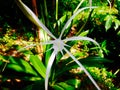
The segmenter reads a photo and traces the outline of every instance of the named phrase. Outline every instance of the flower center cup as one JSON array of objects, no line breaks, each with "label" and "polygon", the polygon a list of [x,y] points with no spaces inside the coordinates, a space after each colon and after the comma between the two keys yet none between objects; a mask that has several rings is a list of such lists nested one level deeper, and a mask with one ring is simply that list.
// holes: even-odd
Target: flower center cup
[{"label": "flower center cup", "polygon": [[61,39],[57,39],[53,41],[53,49],[58,52],[58,51],[62,51],[64,47],[65,44],[64,43]]}]

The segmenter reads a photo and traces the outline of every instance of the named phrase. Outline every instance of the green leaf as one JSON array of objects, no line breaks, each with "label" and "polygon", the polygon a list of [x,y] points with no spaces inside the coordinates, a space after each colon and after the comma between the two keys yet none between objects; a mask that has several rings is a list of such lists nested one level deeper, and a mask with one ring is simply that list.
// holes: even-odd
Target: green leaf
[{"label": "green leaf", "polygon": [[81,83],[80,80],[76,79],[69,79],[71,80],[67,80],[66,83],[72,86],[74,86],[77,90],[79,88]]},{"label": "green leaf", "polygon": [[65,15],[61,17],[57,22],[58,26],[59,26],[64,23],[67,17],[67,15]]},{"label": "green leaf", "polygon": [[106,31],[111,28],[112,24],[112,16],[109,15],[108,17],[109,17],[106,22],[105,25],[105,27]]},{"label": "green leaf", "polygon": [[[13,57],[12,56],[8,57],[10,56],[2,56],[3,60],[6,61],[4,60],[9,60],[9,62],[5,65],[7,66],[3,66],[4,64],[1,66],[5,68],[4,71],[6,73],[8,73],[10,70],[11,74],[10,72],[9,77],[13,77],[11,78],[15,77],[19,77],[20,79],[33,81],[38,80],[42,79],[40,78],[42,77],[38,76],[38,74],[30,64],[30,63],[22,59]],[[24,74],[24,76],[22,77],[16,76],[20,74],[19,73]],[[16,75],[13,74],[15,71]]]},{"label": "green leaf", "polygon": [[30,61],[32,65],[40,75],[44,78],[45,78],[46,74],[46,69],[43,63],[39,57],[38,55],[30,55]]},{"label": "green leaf", "polygon": [[69,90],[67,89],[71,90],[75,90],[75,87],[68,84],[64,82],[59,82],[61,83],[58,83],[52,87],[56,90]]},{"label": "green leaf", "polygon": [[30,64],[22,59],[11,57],[9,59],[10,61],[11,62],[7,64],[6,68],[19,72],[30,74],[35,75],[33,76],[38,76],[38,75],[31,66]]},{"label": "green leaf", "polygon": [[97,56],[89,56],[89,57],[81,59],[79,60],[83,63],[87,62],[90,63],[90,62],[93,63],[112,63],[112,61],[108,60],[108,59]]},{"label": "green leaf", "polygon": [[[90,66],[103,67],[101,64],[104,63],[112,63],[112,61],[105,58],[102,58],[98,56],[89,56],[89,57],[81,59],[78,60],[82,63],[82,64],[86,66]],[[59,63],[57,63],[61,65],[59,67],[55,67],[58,69],[56,69],[56,73],[55,78],[58,78],[59,77],[64,73],[69,70],[74,69],[72,68],[77,68],[78,66],[70,57],[68,58],[64,60],[63,60]]]},{"label": "green leaf", "polygon": [[45,56],[45,64],[47,67],[49,59],[52,53],[52,50],[50,50],[52,46],[50,45],[46,45],[46,49]]},{"label": "green leaf", "polygon": [[87,35],[89,32],[89,30],[87,30],[82,32],[81,32],[80,36],[87,36]]},{"label": "green leaf", "polygon": [[79,88],[81,83],[80,80],[76,79],[71,79],[67,80],[68,81],[58,83],[53,86],[54,90],[75,90]]},{"label": "green leaf", "polygon": [[3,62],[1,60],[0,62],[0,66],[1,66]]},{"label": "green leaf", "polygon": [[0,61],[5,62],[9,62],[8,59],[9,57],[1,55],[0,56]]},{"label": "green leaf", "polygon": [[[97,56],[89,56],[89,57],[77,60],[80,61],[83,65],[87,66],[91,66],[102,67],[102,65],[100,64],[105,63],[112,63],[112,61],[105,58],[104,58]],[[74,66],[75,62],[74,61],[70,63],[68,63],[68,67],[73,66]]]},{"label": "green leaf", "polygon": [[42,80],[34,82],[32,85],[29,85],[23,89],[21,90],[44,90],[44,80],[42,78]]},{"label": "green leaf", "polygon": [[115,30],[119,28],[120,24],[120,21],[117,19],[114,20],[115,24],[114,28]]},{"label": "green leaf", "polygon": [[[29,73],[31,72],[27,71],[20,66],[21,65],[11,63],[6,66],[8,67],[6,68],[11,69],[15,71],[19,72],[23,73],[21,72]],[[28,68],[27,70],[29,70]]]},{"label": "green leaf", "polygon": [[64,90],[64,88],[58,85],[55,85],[53,86],[54,90]]}]

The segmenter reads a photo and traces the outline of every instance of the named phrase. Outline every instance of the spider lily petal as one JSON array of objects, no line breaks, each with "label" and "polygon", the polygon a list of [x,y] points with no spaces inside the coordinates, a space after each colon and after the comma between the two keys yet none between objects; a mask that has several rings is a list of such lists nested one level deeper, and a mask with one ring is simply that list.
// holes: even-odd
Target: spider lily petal
[{"label": "spider lily petal", "polygon": [[18,52],[20,52],[27,48],[33,47],[37,45],[35,44],[30,44],[32,45],[28,45],[18,50]]},{"label": "spider lily petal", "polygon": [[98,90],[101,90],[95,81],[89,73],[84,67],[72,54],[64,47],[64,49],[70,56],[76,63],[80,66],[89,78]]},{"label": "spider lily petal", "polygon": [[91,11],[92,4],[92,0],[89,0],[90,5],[90,9]]},{"label": "spider lily petal", "polygon": [[79,10],[75,12],[66,23],[63,28],[59,37],[60,38],[61,38],[66,28],[68,28],[69,25],[73,19],[74,17],[75,19],[75,15],[76,16],[82,11],[86,9],[91,8],[92,9],[93,8],[97,8],[95,7],[83,7],[85,8],[77,9]]},{"label": "spider lily petal", "polygon": [[72,36],[74,37],[67,38],[62,41],[66,41],[67,43],[67,41],[80,40],[85,40],[90,41],[94,43],[98,46],[100,47],[98,43],[94,40],[92,38],[79,36]]},{"label": "spider lily petal", "polygon": [[33,47],[39,45],[44,45],[49,44],[53,44],[53,40],[45,42],[42,42],[29,45],[26,46],[18,50],[18,52],[22,51],[27,48]]},{"label": "spider lily petal", "polygon": [[55,59],[55,57],[58,52],[55,50],[54,50],[50,57],[47,67],[46,72],[45,85],[45,90],[48,90],[48,81],[51,68]]},{"label": "spider lily petal", "polygon": [[21,10],[23,12],[25,16],[28,16],[26,17],[34,23],[34,24],[40,28],[41,28],[47,32],[52,38],[56,39],[56,38],[49,30],[38,18],[33,12],[33,11],[29,9],[31,8],[29,8],[20,0],[15,0],[17,4]]}]

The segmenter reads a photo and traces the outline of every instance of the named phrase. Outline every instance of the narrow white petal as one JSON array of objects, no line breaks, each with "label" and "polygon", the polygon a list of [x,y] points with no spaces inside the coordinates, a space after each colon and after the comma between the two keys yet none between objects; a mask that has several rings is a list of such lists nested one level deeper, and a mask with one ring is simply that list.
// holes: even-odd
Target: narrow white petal
[{"label": "narrow white petal", "polygon": [[28,45],[18,50],[18,52],[20,52],[27,48],[33,47],[37,45],[35,44],[30,44],[32,45]]},{"label": "narrow white petal", "polygon": [[70,56],[77,64],[81,67],[89,78],[98,90],[101,90],[95,81],[89,73],[84,67],[72,54],[65,48],[64,49]]},{"label": "narrow white petal", "polygon": [[51,68],[55,59],[55,57],[57,53],[57,52],[58,51],[54,50],[50,57],[50,59],[49,59],[47,67],[46,72],[45,85],[45,90],[48,90],[48,85],[49,81],[48,83],[49,79],[49,76]]},{"label": "narrow white petal", "polygon": [[15,0],[17,4],[21,10],[27,17],[28,18],[37,26],[40,28],[41,28],[47,32],[52,38],[56,39],[56,38],[49,30],[38,18],[33,12],[34,11],[30,10],[30,8],[24,4],[21,0]]},{"label": "narrow white petal", "polygon": [[89,0],[90,5],[90,9],[91,11],[92,4],[92,0]]},{"label": "narrow white petal", "polygon": [[92,38],[79,36],[75,36],[73,37],[67,38],[62,41],[66,41],[67,43],[67,41],[80,40],[87,40],[92,42],[97,45],[99,46],[97,47],[100,47],[98,43],[94,40]]},{"label": "narrow white petal", "polygon": [[75,15],[76,16],[82,11],[89,8],[97,8],[95,7],[83,7],[85,8],[77,9],[79,10],[75,12],[70,18],[64,26],[59,37],[60,38],[61,38],[66,28],[68,28],[69,25],[73,19],[74,17],[75,19]]},{"label": "narrow white petal", "polygon": [[22,51],[27,48],[33,47],[38,45],[42,45],[51,44],[53,43],[53,41],[50,41],[46,42],[42,42],[34,44],[28,45],[18,50],[18,52]]}]

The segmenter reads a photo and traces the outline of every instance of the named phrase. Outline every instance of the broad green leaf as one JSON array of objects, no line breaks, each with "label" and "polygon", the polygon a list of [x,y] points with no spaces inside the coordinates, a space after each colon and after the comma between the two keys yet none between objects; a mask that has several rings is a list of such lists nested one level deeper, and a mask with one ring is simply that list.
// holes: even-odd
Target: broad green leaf
[{"label": "broad green leaf", "polygon": [[52,46],[50,45],[46,45],[46,49],[45,56],[45,65],[47,66],[50,56],[51,56],[52,50],[50,50]]},{"label": "broad green leaf", "polygon": [[55,90],[64,90],[64,88],[58,85],[54,85],[53,88]]},{"label": "broad green leaf", "polygon": [[[60,35],[61,30],[65,22],[67,20],[68,16],[67,15],[62,16],[57,22],[57,23],[55,23],[56,34],[55,35],[58,37],[58,35]],[[66,32],[67,32],[68,30]],[[57,35],[56,34],[57,34]]]},{"label": "broad green leaf", "polygon": [[27,86],[23,89],[21,90],[44,90],[44,80],[42,79],[43,80],[36,81],[30,85]]},{"label": "broad green leaf", "polygon": [[30,73],[28,68],[27,70],[26,68],[26,70],[19,65],[17,64],[15,64],[11,63],[7,65],[7,68],[15,71],[23,73],[23,72],[28,73]]},{"label": "broad green leaf", "polygon": [[66,83],[70,85],[75,87],[77,89],[80,87],[81,81],[77,79],[69,79],[71,80],[67,80]]},{"label": "broad green leaf", "polygon": [[120,27],[120,20],[116,19],[114,20],[115,24],[114,28],[115,30],[118,29],[119,25]]},{"label": "broad green leaf", "polygon": [[[69,90],[67,89],[71,90],[75,90],[75,87],[68,84],[64,82],[61,82],[56,84],[52,87],[56,90],[60,90],[58,89],[63,90]],[[61,87],[61,88],[60,89],[60,87]]]},{"label": "broad green leaf", "polygon": [[[102,58],[98,56],[89,56],[89,57],[77,60],[80,61],[83,65],[87,66],[91,66],[100,67],[104,67],[100,64],[103,63],[111,63],[113,62],[105,58]],[[67,71],[73,69],[73,68],[77,68],[78,66],[70,57],[66,59],[61,61],[60,64],[62,64],[58,67],[55,68],[57,68],[55,78],[56,76],[56,78],[60,76]]]},{"label": "broad green leaf", "polygon": [[105,58],[104,58],[97,56],[89,56],[89,57],[78,60],[83,63],[87,62],[86,63],[88,62],[89,64],[90,62],[93,63],[112,63],[112,61]]},{"label": "broad green leaf", "polygon": [[65,15],[61,17],[57,22],[58,26],[59,26],[64,23],[67,17],[67,15]]},{"label": "broad green leaf", "polygon": [[32,65],[40,75],[44,78],[45,78],[46,74],[45,76],[46,69],[43,63],[39,57],[38,55],[30,55],[30,62]]},{"label": "broad green leaf", "polygon": [[76,79],[70,79],[64,82],[57,83],[54,85],[53,86],[54,90],[75,90],[80,88],[80,84],[81,84],[80,80]]},{"label": "broad green leaf", "polygon": [[[112,63],[112,61],[105,58],[104,58],[97,56],[89,56],[89,57],[77,60],[80,61],[83,65],[87,66],[91,66],[102,67],[101,63]],[[72,62],[67,64],[68,66],[68,67],[72,65],[74,65],[75,62],[74,61],[70,61]],[[69,66],[69,64],[70,64],[70,65]]]},{"label": "broad green leaf", "polygon": [[106,22],[105,25],[105,27],[106,31],[111,28],[112,24],[112,16],[107,16],[109,17]]},{"label": "broad green leaf", "polygon": [[89,30],[81,32],[80,36],[87,36],[87,35],[89,32]]},{"label": "broad green leaf", "polygon": [[[0,58],[4,60],[6,62],[7,60],[8,63],[6,67],[6,68],[10,69],[14,71],[25,73],[30,74],[37,76],[38,75],[31,66],[28,62],[22,59],[10,56],[0,56]],[[9,61],[8,62],[8,60],[9,60]]]},{"label": "broad green leaf", "polygon": [[6,68],[19,72],[30,74],[37,76],[39,75],[34,71],[34,70],[29,63],[21,59],[16,58],[13,57],[9,58],[10,62],[11,63],[8,63]]}]

